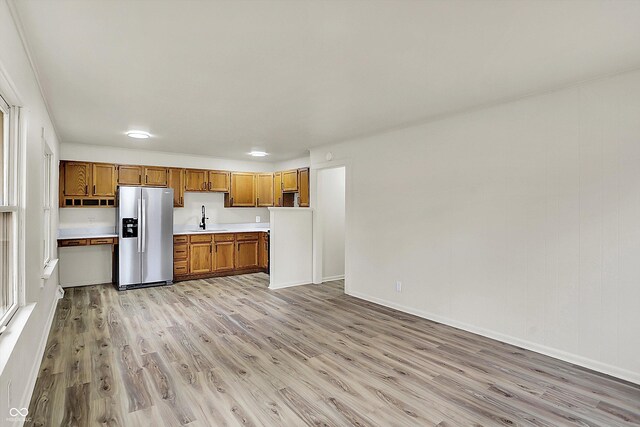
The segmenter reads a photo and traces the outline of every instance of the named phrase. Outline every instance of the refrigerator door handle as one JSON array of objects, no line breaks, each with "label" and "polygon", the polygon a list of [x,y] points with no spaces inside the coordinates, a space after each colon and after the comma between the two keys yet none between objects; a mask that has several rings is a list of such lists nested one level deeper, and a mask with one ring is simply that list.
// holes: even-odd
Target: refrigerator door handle
[{"label": "refrigerator door handle", "polygon": [[142,246],[141,252],[146,252],[146,208],[145,199],[143,198],[141,199],[142,227],[142,237],[141,248]]},{"label": "refrigerator door handle", "polygon": [[142,200],[138,198],[137,202],[137,206],[138,228],[138,238],[137,236],[138,243],[137,247],[138,251],[138,253],[142,252]]}]

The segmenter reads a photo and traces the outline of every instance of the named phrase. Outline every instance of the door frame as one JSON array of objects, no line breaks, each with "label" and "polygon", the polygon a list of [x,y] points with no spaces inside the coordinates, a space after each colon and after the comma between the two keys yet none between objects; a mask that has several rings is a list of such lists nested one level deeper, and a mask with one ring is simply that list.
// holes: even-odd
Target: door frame
[{"label": "door frame", "polygon": [[321,231],[322,219],[320,210],[318,208],[318,172],[325,170],[344,167],[345,171],[345,265],[344,288],[346,294],[350,288],[349,274],[350,268],[349,251],[348,251],[350,239],[350,201],[352,192],[351,185],[352,181],[351,177],[352,163],[350,159],[346,158],[311,165],[310,170],[310,190],[310,206],[313,210],[313,251],[312,274],[313,284],[322,284],[322,274],[323,258],[322,249],[324,240]]}]

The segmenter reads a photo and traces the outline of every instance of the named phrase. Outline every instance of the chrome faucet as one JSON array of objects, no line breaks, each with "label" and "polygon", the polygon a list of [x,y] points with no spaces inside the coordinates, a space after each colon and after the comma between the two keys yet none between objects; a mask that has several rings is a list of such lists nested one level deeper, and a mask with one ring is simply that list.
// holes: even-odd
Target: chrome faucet
[{"label": "chrome faucet", "polygon": [[202,216],[201,221],[199,225],[199,228],[203,229],[201,230],[206,230],[206,219],[210,219],[206,217],[205,205],[202,205]]}]

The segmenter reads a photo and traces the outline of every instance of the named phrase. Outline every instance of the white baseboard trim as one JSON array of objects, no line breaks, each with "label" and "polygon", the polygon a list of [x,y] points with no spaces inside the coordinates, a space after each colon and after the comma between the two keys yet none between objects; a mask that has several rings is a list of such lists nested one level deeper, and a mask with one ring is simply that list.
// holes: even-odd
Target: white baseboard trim
[{"label": "white baseboard trim", "polygon": [[311,280],[307,280],[309,281],[292,281],[274,285],[275,284],[270,284],[269,289],[275,290],[276,289],[281,289],[296,286],[313,284]]},{"label": "white baseboard trim", "polygon": [[45,327],[42,331],[46,331],[43,335],[36,351],[32,353],[35,357],[32,367],[29,373],[26,390],[25,388],[21,401],[27,407],[29,406],[36,383],[39,370],[46,346],[50,330],[57,306],[58,301],[60,298],[57,291],[54,295],[53,301],[47,319]]},{"label": "white baseboard trim", "polygon": [[552,357],[577,365],[624,380],[640,385],[640,373],[634,372],[561,350],[511,336],[451,319],[438,315],[392,302],[358,292],[344,292],[348,295],[423,318],[447,325],[516,346]]},{"label": "white baseboard trim", "polygon": [[326,282],[330,281],[341,280],[345,278],[344,274],[340,275],[339,275],[324,277],[322,278],[322,282]]},{"label": "white baseboard trim", "polygon": [[67,288],[78,287],[91,286],[106,283],[110,283],[110,279],[108,280],[94,283],[78,282],[61,283],[60,286],[65,289]]}]

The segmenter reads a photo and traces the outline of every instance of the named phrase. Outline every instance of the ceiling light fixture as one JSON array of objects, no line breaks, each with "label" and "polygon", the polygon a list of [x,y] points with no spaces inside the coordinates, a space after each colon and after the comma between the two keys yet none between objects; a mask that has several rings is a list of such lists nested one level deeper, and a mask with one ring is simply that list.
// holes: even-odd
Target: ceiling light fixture
[{"label": "ceiling light fixture", "polygon": [[141,139],[146,139],[151,137],[151,136],[148,132],[136,130],[133,130],[126,132],[126,135],[132,138]]},{"label": "ceiling light fixture", "polygon": [[252,151],[248,153],[251,154],[249,155],[256,157],[264,157],[268,155],[269,154],[263,151]]}]

